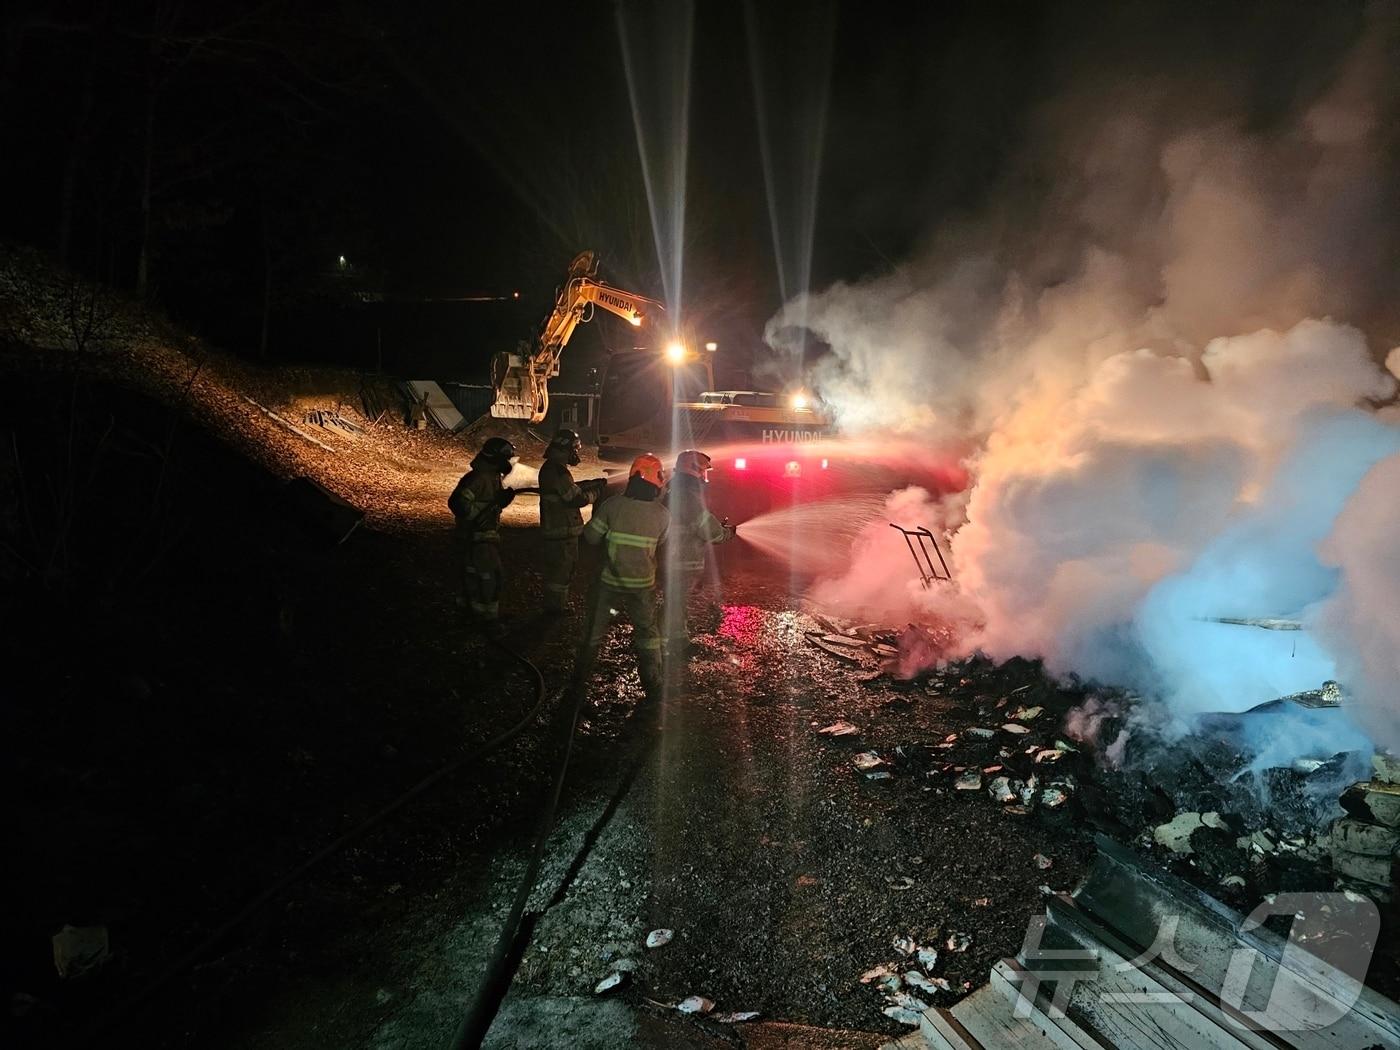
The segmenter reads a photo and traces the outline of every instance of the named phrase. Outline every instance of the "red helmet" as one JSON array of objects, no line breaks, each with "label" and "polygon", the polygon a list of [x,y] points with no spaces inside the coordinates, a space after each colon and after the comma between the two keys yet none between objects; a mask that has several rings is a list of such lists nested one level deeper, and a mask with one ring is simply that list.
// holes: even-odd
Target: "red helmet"
[{"label": "red helmet", "polygon": [[703,482],[708,482],[708,475],[712,467],[712,459],[706,454],[694,449],[684,451],[676,458],[675,473],[679,475],[687,475],[697,478]]},{"label": "red helmet", "polygon": [[661,489],[664,483],[664,469],[661,460],[653,454],[647,453],[639,456],[633,461],[628,477],[639,477]]}]

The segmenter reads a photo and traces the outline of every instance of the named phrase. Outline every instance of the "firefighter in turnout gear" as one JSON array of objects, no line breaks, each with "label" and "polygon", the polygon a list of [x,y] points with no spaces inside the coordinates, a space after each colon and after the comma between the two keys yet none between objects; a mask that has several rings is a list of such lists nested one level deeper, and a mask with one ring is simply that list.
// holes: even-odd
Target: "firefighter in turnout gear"
[{"label": "firefighter in turnout gear", "polygon": [[546,450],[539,476],[541,534],[544,544],[542,556],[544,571],[544,608],[547,613],[562,613],[566,610],[569,587],[577,559],[578,539],[584,528],[581,508],[598,500],[606,486],[606,479],[592,479],[576,483],[568,467],[580,464],[581,438],[571,429],[560,429],[554,436]]},{"label": "firefighter in turnout gear", "polygon": [[494,638],[500,635],[499,610],[502,570],[499,546],[499,521],[502,510],[514,500],[514,491],[503,486],[503,479],[511,470],[517,452],[509,440],[493,436],[487,440],[471,463],[471,470],[459,480],[447,503],[455,518],[458,540],[462,547],[464,563],[463,585],[465,602],[481,627]]},{"label": "firefighter in turnout gear", "polygon": [[718,520],[708,509],[705,490],[712,465],[711,456],[696,450],[686,450],[678,456],[665,499],[671,516],[671,540],[666,558],[665,601],[665,639],[668,649],[674,654],[682,653],[690,638],[687,603],[690,596],[704,581],[706,552],[710,545],[727,541],[736,533],[734,528]]},{"label": "firefighter in turnout gear", "polygon": [[599,504],[582,534],[585,541],[602,548],[599,572],[590,591],[583,630],[574,671],[573,688],[586,689],[601,646],[618,611],[625,611],[633,626],[632,641],[640,678],[648,699],[660,699],[662,688],[661,643],[655,611],[657,549],[666,539],[670,516],[660,498],[664,483],[662,462],[654,455],[645,454],[633,461],[625,493]]}]

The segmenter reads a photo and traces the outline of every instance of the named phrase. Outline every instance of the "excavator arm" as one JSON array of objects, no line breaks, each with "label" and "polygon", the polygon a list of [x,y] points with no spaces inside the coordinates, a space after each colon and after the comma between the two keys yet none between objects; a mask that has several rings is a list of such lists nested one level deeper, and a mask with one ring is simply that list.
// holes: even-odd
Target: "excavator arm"
[{"label": "excavator arm", "polygon": [[492,364],[492,380],[495,396],[490,412],[493,417],[523,419],[536,424],[544,419],[548,408],[548,380],[558,375],[561,355],[578,325],[591,319],[593,306],[599,306],[640,327],[651,308],[664,309],[658,301],[596,281],[598,262],[593,252],[582,252],[571,263],[568,279],[557,293],[554,306],[533,342],[522,343],[515,353],[502,351],[495,355]]}]

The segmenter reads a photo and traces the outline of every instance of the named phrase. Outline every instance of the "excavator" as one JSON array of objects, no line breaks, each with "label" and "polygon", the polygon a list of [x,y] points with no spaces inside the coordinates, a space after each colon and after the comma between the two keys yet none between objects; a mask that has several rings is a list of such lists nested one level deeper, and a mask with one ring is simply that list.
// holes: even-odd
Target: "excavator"
[{"label": "excavator", "polygon": [[557,291],[553,309],[533,341],[523,341],[515,352],[501,351],[492,360],[491,377],[495,398],[489,412],[494,418],[527,420],[531,423],[541,423],[545,418],[549,404],[548,381],[558,376],[561,355],[578,325],[592,319],[594,306],[600,306],[636,326],[641,326],[652,308],[665,310],[659,301],[597,281],[599,262],[594,252],[585,251],[578,254],[570,264],[567,281]]}]

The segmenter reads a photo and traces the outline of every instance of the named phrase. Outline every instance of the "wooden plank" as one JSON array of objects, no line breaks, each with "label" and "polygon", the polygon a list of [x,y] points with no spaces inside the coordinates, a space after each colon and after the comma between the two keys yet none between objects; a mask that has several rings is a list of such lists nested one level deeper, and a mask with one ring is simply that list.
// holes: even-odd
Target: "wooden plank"
[{"label": "wooden plank", "polygon": [[954,1006],[951,1011],[953,1017],[978,1045],[994,1050],[1005,1047],[1020,1050],[1061,1050],[1060,1046],[1047,1031],[1055,1025],[1041,1019],[1027,1019],[1016,1017],[1013,1011],[1013,1003],[989,984]]}]

